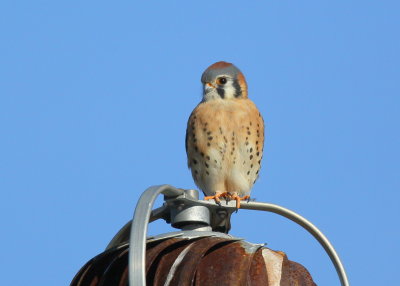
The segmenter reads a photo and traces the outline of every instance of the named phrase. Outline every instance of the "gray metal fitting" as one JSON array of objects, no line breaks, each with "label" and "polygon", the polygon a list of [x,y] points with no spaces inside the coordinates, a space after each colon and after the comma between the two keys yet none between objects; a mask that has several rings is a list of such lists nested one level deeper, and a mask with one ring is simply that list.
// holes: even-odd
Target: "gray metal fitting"
[{"label": "gray metal fitting", "polygon": [[[186,206],[182,204],[171,209],[171,225],[176,228],[185,229],[189,225],[199,225],[199,227],[210,226],[210,213],[209,209],[205,206]],[[194,229],[193,226],[189,229]]]}]

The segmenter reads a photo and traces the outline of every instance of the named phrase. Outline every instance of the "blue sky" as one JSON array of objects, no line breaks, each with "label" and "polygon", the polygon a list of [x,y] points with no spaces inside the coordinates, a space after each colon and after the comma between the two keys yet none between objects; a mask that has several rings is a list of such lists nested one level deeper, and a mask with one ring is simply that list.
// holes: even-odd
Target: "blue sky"
[{"label": "blue sky", "polygon": [[[5,1],[0,4],[0,133],[1,249],[3,262],[0,271],[4,285],[67,285],[85,262],[102,251],[121,226],[131,218],[138,197],[148,186],[166,183],[182,188],[195,188],[187,167],[184,143],[186,120],[201,97],[200,75],[207,66],[219,60],[231,61],[242,70],[248,80],[250,97],[261,110],[267,126],[263,169],[251,195],[259,201],[280,204],[301,214],[313,222],[328,236],[340,255],[353,285],[395,285],[400,248],[399,143],[400,71],[399,5],[397,1],[376,1],[246,1],[200,1],[193,3],[178,1],[147,1]],[[266,242],[271,249],[286,251],[288,258],[305,265],[318,285],[339,285],[336,273],[322,247],[305,231],[293,223],[276,215],[242,210],[234,216],[232,234],[256,243]],[[154,234],[172,231],[163,221],[152,224],[150,231]]]}]

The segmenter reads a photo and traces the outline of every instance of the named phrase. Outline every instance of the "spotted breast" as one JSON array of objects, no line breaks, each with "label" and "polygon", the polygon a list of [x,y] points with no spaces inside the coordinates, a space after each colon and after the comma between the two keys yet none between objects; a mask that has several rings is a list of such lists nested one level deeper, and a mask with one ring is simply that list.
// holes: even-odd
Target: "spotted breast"
[{"label": "spotted breast", "polygon": [[224,193],[234,198],[249,195],[252,187],[259,175],[263,153],[264,135],[264,124],[262,116],[253,102],[247,96],[247,85],[241,72],[231,64],[223,62],[218,62],[207,69],[203,74],[202,79],[204,87],[203,99],[189,117],[186,135],[186,148],[188,160],[188,164],[195,182],[200,189],[208,196],[224,197]]}]

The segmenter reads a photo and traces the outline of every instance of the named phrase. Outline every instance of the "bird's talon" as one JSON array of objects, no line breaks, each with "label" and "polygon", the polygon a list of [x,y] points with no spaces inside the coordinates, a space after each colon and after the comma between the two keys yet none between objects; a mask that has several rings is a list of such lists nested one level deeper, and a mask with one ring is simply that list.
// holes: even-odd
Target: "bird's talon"
[{"label": "bird's talon", "polygon": [[214,199],[215,203],[219,205],[220,207],[221,205],[221,201],[220,199],[221,197],[226,199],[228,194],[227,192],[223,193],[217,193],[213,196],[207,196],[203,199],[206,200]]},{"label": "bird's talon", "polygon": [[250,197],[251,196],[247,195],[242,198],[240,199],[242,200],[246,200],[247,203],[250,202]]}]

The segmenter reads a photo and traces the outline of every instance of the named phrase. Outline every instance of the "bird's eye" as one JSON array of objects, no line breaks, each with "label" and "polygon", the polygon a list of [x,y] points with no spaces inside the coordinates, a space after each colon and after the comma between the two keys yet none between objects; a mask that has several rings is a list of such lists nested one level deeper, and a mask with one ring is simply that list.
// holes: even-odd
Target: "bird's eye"
[{"label": "bird's eye", "polygon": [[222,85],[226,84],[227,80],[227,78],[223,77],[219,77],[221,78],[218,78],[216,82],[217,82],[218,85]]}]

